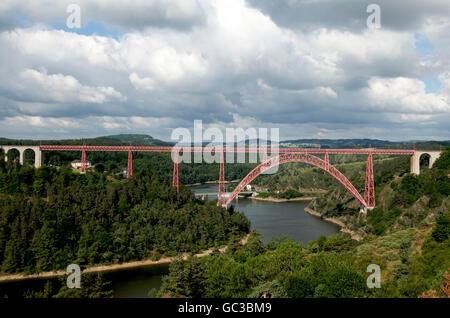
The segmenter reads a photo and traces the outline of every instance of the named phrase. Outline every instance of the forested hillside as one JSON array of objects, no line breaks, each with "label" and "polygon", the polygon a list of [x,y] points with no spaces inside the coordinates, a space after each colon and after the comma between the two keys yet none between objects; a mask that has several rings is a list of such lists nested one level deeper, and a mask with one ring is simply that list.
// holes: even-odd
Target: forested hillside
[{"label": "forested hillside", "polygon": [[173,145],[173,143],[160,140],[148,135],[140,134],[122,134],[118,135],[111,135],[92,138],[74,139],[44,140],[22,139],[9,139],[0,137],[0,144],[5,145],[37,145],[41,144],[48,145],[84,145],[82,144],[91,145],[130,145],[130,143],[134,145],[159,146],[168,146]]},{"label": "forested hillside", "polygon": [[280,147],[294,147],[315,148],[319,147],[324,148],[367,148],[371,147],[378,148],[392,148],[411,149],[415,146],[416,149],[437,150],[441,147],[446,147],[450,146],[450,141],[400,141],[394,142],[385,140],[373,139],[299,139],[295,140],[288,140],[280,142]]},{"label": "forested hillside", "polygon": [[168,177],[154,170],[143,170],[137,173],[133,179],[125,180],[106,173],[90,172],[85,175],[76,174],[64,167],[59,169],[47,167],[36,169],[28,165],[20,166],[17,162],[7,163],[0,157],[0,265],[3,272],[11,273],[22,272],[31,273],[61,269],[65,269],[68,264],[74,263],[83,266],[101,263],[119,263],[151,257],[156,259],[162,255],[175,255],[181,252],[196,252],[207,248],[224,244],[234,237],[241,236],[249,231],[249,222],[242,214],[217,207],[214,202],[196,200],[187,188],[181,187],[181,194],[177,195]]},{"label": "forested hillside", "polygon": [[[431,291],[434,296],[446,297],[440,287],[444,284],[443,274],[450,269],[450,211],[439,215],[437,222],[426,227],[399,231],[385,236],[369,239],[357,245],[345,234],[336,234],[327,238],[323,236],[307,245],[292,241],[287,238],[274,239],[267,245],[262,244],[258,236],[254,234],[245,246],[237,244],[230,247],[225,254],[216,253],[200,259],[192,258],[185,262],[179,261],[171,264],[169,275],[165,277],[160,290],[151,292],[150,297],[256,297],[332,298],[337,297],[419,297]],[[367,269],[370,264],[377,264],[381,270],[381,287],[369,289],[366,282],[368,276]]]},{"label": "forested hillside", "polygon": [[[268,190],[269,195],[280,197],[291,192],[295,192],[299,195],[304,195],[305,191],[316,190],[318,198],[309,203],[309,208],[319,213],[323,216],[337,218],[346,224],[348,229],[359,232],[360,236],[370,233],[380,235],[387,232],[416,226],[422,221],[433,221],[438,212],[449,210],[450,206],[450,184],[449,179],[450,169],[449,150],[445,150],[432,169],[423,168],[419,177],[409,174],[410,164],[410,157],[387,157],[375,156],[374,161],[374,172],[376,196],[376,208],[368,213],[366,218],[361,218],[359,212],[360,208],[359,204],[340,183],[319,168],[312,167],[299,163],[291,163],[280,166],[280,171],[273,175],[260,176],[252,183]],[[330,159],[336,168],[344,174],[363,196],[365,181],[366,163],[361,156],[332,156]]]},{"label": "forested hillside", "polygon": [[[304,163],[288,163],[279,166],[279,170],[276,174],[270,175],[262,175],[253,181],[254,184],[267,188],[269,192],[280,191],[284,191],[288,189],[320,189],[327,190],[337,188],[341,185],[337,181],[323,170]],[[353,184],[358,189],[364,188],[366,165],[365,161],[368,156],[358,155],[334,155],[330,157],[330,163],[345,175]],[[374,162],[374,174],[375,178],[379,178],[383,175],[391,175],[395,172],[400,174],[405,173],[409,170],[409,157],[396,157],[376,156]]]},{"label": "forested hillside", "polygon": [[[325,194],[310,203],[309,207],[327,217],[336,217],[342,220],[350,230],[359,232],[362,237],[368,233],[378,235],[402,229],[419,226],[423,222],[432,222],[439,213],[450,210],[450,183],[449,179],[450,171],[450,151],[446,150],[435,163],[432,169],[424,168],[419,176],[411,175],[406,163],[402,164],[400,158],[393,161],[384,161],[374,164],[376,196],[376,206],[374,210],[368,212],[366,218],[361,218],[358,212],[359,205],[342,187],[338,186],[333,187]],[[357,179],[353,174],[350,179],[357,189],[364,189],[364,176],[360,175]]]},{"label": "forested hillside", "polygon": [[[292,189],[303,187],[328,187],[332,189],[309,204],[326,216],[343,220],[348,228],[360,232],[363,239],[355,244],[347,234],[339,234],[309,242],[308,246],[283,238],[277,239],[264,246],[255,234],[246,246],[236,245],[230,248],[224,256],[218,253],[199,259],[190,259],[187,263],[179,262],[171,264],[170,273],[164,280],[161,290],[152,292],[150,296],[201,297],[420,297],[431,295],[443,297],[444,274],[450,270],[450,181],[450,151],[446,150],[431,170],[424,169],[420,176],[413,176],[407,172],[409,162],[402,158],[385,158],[374,163],[378,207],[364,216],[359,211],[359,206],[352,197],[345,192],[338,183],[315,168],[290,167],[275,175],[262,178],[261,182],[270,188],[285,187]],[[339,164],[339,169],[359,188],[364,188],[364,163]],[[371,264],[379,265],[381,270],[381,288],[369,289],[366,284],[367,268]]]}]

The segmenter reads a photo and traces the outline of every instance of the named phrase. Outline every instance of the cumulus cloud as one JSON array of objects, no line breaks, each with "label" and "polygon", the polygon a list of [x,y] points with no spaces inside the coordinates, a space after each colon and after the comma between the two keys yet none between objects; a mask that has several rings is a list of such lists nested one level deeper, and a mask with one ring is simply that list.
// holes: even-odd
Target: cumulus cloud
[{"label": "cumulus cloud", "polygon": [[[0,135],[13,136],[18,133],[10,123],[29,121],[31,129],[41,133],[48,128],[57,135],[75,136],[79,133],[102,135],[109,132],[130,132],[135,130],[169,138],[171,128],[192,126],[195,119],[202,119],[206,125],[221,127],[241,125],[278,126],[282,137],[368,137],[410,139],[417,135],[449,137],[448,123],[450,96],[448,18],[444,16],[447,9],[436,10],[441,1],[409,2],[410,13],[395,20],[391,15],[402,11],[391,1],[382,1],[382,29],[369,31],[365,26],[366,13],[364,2],[348,0],[338,2],[326,0],[303,1],[257,2],[240,0],[138,1],[125,2],[119,1],[93,0],[81,1],[82,17],[102,25],[113,26],[121,30],[121,34],[114,37],[71,31],[52,26],[66,17],[66,1],[59,1],[45,10],[41,1],[4,1],[0,6],[0,17],[25,14],[28,25],[21,21],[5,22],[0,38]],[[426,57],[418,48],[418,34],[427,39],[432,47]],[[432,75],[442,84],[439,91],[430,92],[425,79]],[[80,126],[50,125],[60,117],[63,122],[69,119]],[[427,127],[418,132],[413,129],[414,120]],[[299,22],[289,19],[297,14]],[[363,22],[365,27],[355,27]]]},{"label": "cumulus cloud", "polygon": [[400,78],[373,78],[369,80],[369,86],[366,90],[367,97],[371,104],[384,110],[389,110],[393,112],[428,113],[450,113],[450,107],[446,95],[429,93],[425,93],[425,85],[422,81],[415,79],[398,77]]},{"label": "cumulus cloud", "polygon": [[446,0],[431,0],[427,1],[419,0],[379,0],[375,1],[371,0],[281,0],[277,1],[267,0],[247,0],[250,4],[269,16],[279,25],[290,28],[299,28],[309,30],[322,27],[353,30],[351,31],[358,32],[363,31],[366,27],[367,17],[371,14],[367,10],[368,5],[374,3],[380,6],[382,27],[397,30],[409,30],[419,28],[429,16],[448,16],[450,13],[450,7]]},{"label": "cumulus cloud", "polygon": [[118,100],[123,102],[128,99],[112,87],[93,87],[81,85],[79,81],[72,76],[68,76],[61,74],[48,74],[45,70],[41,72],[31,69],[26,69],[19,74],[20,82],[23,89],[23,93],[28,95],[29,99],[46,101],[51,102],[72,103],[78,101],[88,103],[102,104],[112,100]]},{"label": "cumulus cloud", "polygon": [[168,127],[188,124],[185,122],[178,122],[171,118],[147,117],[142,117],[136,116],[126,117],[116,116],[112,117],[108,116],[88,116],[79,121],[75,120],[71,117],[57,117],[35,116],[22,115],[18,116],[7,117],[0,119],[0,126],[6,131],[16,131],[15,138],[29,138],[34,139],[37,137],[44,139],[46,138],[51,139],[55,139],[55,133],[65,136],[77,136],[77,138],[94,136],[98,136],[100,127],[102,133],[111,134],[136,132],[141,133],[152,133],[154,137],[160,138],[164,137],[172,131]]},{"label": "cumulus cloud", "polygon": [[[201,24],[204,20],[205,16],[202,8],[197,0],[185,0],[181,1],[173,0],[130,0],[126,1],[116,0],[79,0],[75,2],[71,0],[45,1],[25,0],[17,1],[13,0],[3,0],[0,6],[0,17],[6,17],[16,14],[25,15],[30,23],[65,23],[69,14],[67,11],[68,6],[74,3],[80,6],[81,11],[82,25],[86,26],[90,22],[100,22],[108,26],[117,27],[123,31],[134,30],[142,30],[151,27],[161,27],[174,28],[182,30],[192,28],[193,26]],[[9,21],[5,26],[15,25],[14,21]]]},{"label": "cumulus cloud", "polygon": [[450,71],[446,71],[446,72],[439,74],[438,78],[442,85],[442,89],[441,90],[445,97],[446,95],[447,99],[450,97]]}]

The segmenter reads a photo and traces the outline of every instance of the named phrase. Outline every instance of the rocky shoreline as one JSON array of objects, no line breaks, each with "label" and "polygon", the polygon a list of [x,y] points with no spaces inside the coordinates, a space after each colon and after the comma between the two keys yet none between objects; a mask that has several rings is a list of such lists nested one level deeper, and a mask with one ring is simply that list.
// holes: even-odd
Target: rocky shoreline
[{"label": "rocky shoreline", "polygon": [[347,228],[345,224],[340,220],[336,218],[331,218],[323,217],[320,213],[309,208],[305,208],[304,210],[311,215],[316,216],[326,221],[337,225],[341,228],[340,231],[344,233],[350,234],[352,239],[355,241],[359,242],[362,238],[359,234]]},{"label": "rocky shoreline", "polygon": [[271,202],[275,202],[279,203],[282,202],[301,201],[310,201],[316,198],[314,197],[300,197],[289,199],[283,199],[271,197],[266,198],[256,197],[245,197],[250,199],[257,200]]}]

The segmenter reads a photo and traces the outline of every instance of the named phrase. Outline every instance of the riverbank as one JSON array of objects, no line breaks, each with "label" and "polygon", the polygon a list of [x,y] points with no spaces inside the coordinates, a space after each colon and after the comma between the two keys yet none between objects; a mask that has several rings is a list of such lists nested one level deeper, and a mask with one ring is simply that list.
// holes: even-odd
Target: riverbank
[{"label": "riverbank", "polygon": [[338,225],[340,227],[340,231],[344,233],[350,234],[352,239],[358,242],[362,239],[361,235],[360,235],[353,231],[347,228],[345,224],[340,220],[336,218],[330,218],[324,217],[318,212],[306,207],[304,210],[311,215],[316,216],[324,220],[325,221]]},{"label": "riverbank", "polygon": [[[120,270],[137,268],[160,264],[168,264],[179,258],[179,256],[175,256],[173,257],[164,257],[156,261],[149,259],[118,264],[102,265],[91,266],[83,270],[81,274],[94,273],[111,272]],[[62,271],[45,272],[34,274],[6,274],[4,275],[0,274],[0,283],[2,283],[32,279],[43,279],[54,278],[66,275],[66,271],[60,270]],[[192,256],[200,258],[212,253],[217,248],[210,248]],[[250,234],[248,234],[241,239],[240,243],[244,246],[247,242]],[[192,255],[189,253],[183,253],[181,256],[183,260],[187,260]],[[222,253],[224,253],[228,246],[227,245],[217,249]]]},{"label": "riverbank", "polygon": [[[197,186],[211,184],[219,184],[219,181],[207,181],[205,182],[200,182],[191,184],[187,184],[184,186]],[[239,181],[241,180],[233,180],[231,181],[224,181],[224,184],[237,183],[241,182]]]},{"label": "riverbank", "polygon": [[276,203],[282,202],[301,201],[310,201],[316,198],[314,197],[300,197],[288,199],[284,199],[271,197],[265,198],[259,197],[255,197],[251,196],[253,197],[244,197],[247,198],[255,200],[271,202],[278,202]]}]

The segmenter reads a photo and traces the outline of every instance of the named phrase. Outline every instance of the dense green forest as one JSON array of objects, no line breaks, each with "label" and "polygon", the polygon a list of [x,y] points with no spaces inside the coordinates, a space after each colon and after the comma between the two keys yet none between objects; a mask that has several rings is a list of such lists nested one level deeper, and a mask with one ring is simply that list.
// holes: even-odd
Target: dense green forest
[{"label": "dense green forest", "polygon": [[280,147],[290,147],[313,148],[321,147],[322,148],[367,148],[371,147],[378,148],[392,148],[411,149],[415,146],[415,149],[436,150],[440,149],[441,146],[446,147],[450,146],[450,141],[398,141],[394,142],[385,140],[373,139],[298,139],[296,140],[288,140],[280,142]]},{"label": "dense green forest", "polygon": [[9,273],[23,272],[30,273],[61,269],[65,269],[68,264],[75,263],[83,266],[101,263],[119,263],[151,257],[157,258],[163,255],[175,255],[180,252],[195,252],[226,243],[233,237],[241,236],[249,231],[249,222],[242,214],[216,206],[214,202],[196,200],[187,188],[182,187],[179,196],[172,187],[168,177],[149,169],[138,172],[133,179],[125,180],[104,173],[90,172],[85,175],[76,174],[64,167],[59,169],[46,166],[38,169],[28,165],[21,166],[16,162],[6,163],[0,157],[0,259],[1,271]]}]

